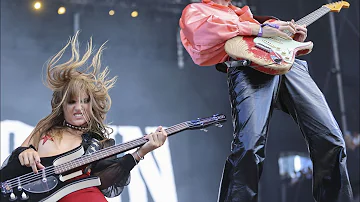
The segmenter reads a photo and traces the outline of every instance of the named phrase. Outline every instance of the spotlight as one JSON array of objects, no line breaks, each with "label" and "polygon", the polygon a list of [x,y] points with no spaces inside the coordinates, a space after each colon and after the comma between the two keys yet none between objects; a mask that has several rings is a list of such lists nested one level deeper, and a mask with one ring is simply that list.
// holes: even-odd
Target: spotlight
[{"label": "spotlight", "polygon": [[136,17],[138,16],[138,12],[137,11],[133,11],[131,14],[131,16],[135,18]]},{"label": "spotlight", "polygon": [[42,5],[40,1],[39,3],[38,1],[34,3],[34,7],[36,10],[40,9]]},{"label": "spotlight", "polygon": [[279,172],[281,179],[291,179],[293,183],[299,181],[302,176],[304,176],[309,179],[311,178],[312,174],[313,167],[312,162],[309,156],[306,154],[301,153],[297,152],[281,152],[278,160],[279,168]]},{"label": "spotlight", "polygon": [[115,12],[114,10],[110,10],[109,13],[110,16],[112,16],[116,13]]},{"label": "spotlight", "polygon": [[58,12],[59,15],[61,15],[65,13],[66,12],[66,8],[62,6],[63,7],[59,7]]}]

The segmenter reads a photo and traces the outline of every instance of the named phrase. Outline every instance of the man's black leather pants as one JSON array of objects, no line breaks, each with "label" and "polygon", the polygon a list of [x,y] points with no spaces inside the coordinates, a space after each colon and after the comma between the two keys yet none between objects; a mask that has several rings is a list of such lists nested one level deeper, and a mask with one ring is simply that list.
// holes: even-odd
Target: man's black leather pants
[{"label": "man's black leather pants", "polygon": [[234,138],[230,155],[226,161],[223,173],[218,202],[256,202],[258,197],[258,183],[262,172],[265,155],[265,147],[270,119],[273,109],[277,108],[291,115],[298,125],[307,143],[313,165],[313,197],[318,202],[348,202],[353,196],[346,165],[346,153],[345,144],[342,133],[323,95],[309,74],[306,62],[301,60],[296,60],[290,71],[284,75],[268,75],[255,70],[250,67],[232,67],[228,69],[228,83],[234,131]]}]

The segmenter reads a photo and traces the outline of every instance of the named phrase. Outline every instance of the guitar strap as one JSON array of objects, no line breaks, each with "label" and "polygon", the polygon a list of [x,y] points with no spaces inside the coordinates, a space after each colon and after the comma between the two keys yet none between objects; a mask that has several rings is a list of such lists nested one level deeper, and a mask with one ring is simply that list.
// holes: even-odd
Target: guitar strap
[{"label": "guitar strap", "polygon": [[[101,142],[97,139],[92,137],[88,134],[84,134],[83,138],[85,143],[84,144],[84,149],[86,150],[84,154],[84,155],[92,153],[97,151],[106,147],[115,145],[115,143],[114,139],[106,139],[105,141],[101,141]],[[96,164],[96,162],[89,165],[84,169],[83,173],[86,174],[90,174],[90,170],[92,167],[92,166]],[[111,158],[113,157],[108,157]]]},{"label": "guitar strap", "polygon": [[[84,140],[86,143],[84,145],[84,149],[86,150],[84,154],[84,155],[89,154],[101,149],[102,147],[100,141],[94,138],[92,138],[86,137],[87,134],[84,135]],[[83,171],[84,174],[90,174],[91,170],[90,170],[93,164],[91,164],[87,166]]]},{"label": "guitar strap", "polygon": [[251,62],[250,60],[235,60],[231,58],[230,59],[230,60],[225,62],[216,64],[215,66],[218,71],[225,73],[227,73],[228,68],[232,68],[243,67],[249,66]]}]

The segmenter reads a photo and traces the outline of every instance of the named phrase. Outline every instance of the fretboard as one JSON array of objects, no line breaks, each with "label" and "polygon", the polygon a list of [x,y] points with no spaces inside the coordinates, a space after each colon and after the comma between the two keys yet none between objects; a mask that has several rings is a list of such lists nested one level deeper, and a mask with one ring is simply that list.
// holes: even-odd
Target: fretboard
[{"label": "fretboard", "polygon": [[[55,166],[55,173],[58,174],[77,168],[105,158],[133,149],[137,147],[141,146],[147,142],[148,140],[142,137],[137,139],[124,143],[112,146],[90,153],[78,158],[60,165]],[[188,124],[185,122],[178,124],[170,127],[166,129],[165,130],[168,135],[169,136],[177,133],[188,128]]]},{"label": "fretboard", "polygon": [[[307,15],[295,22],[295,24],[301,25],[305,25],[308,26],[323,16],[329,12],[330,12],[330,9],[324,6],[323,6],[318,9]],[[291,36],[293,35],[290,31],[286,30],[287,31],[283,31],[289,36]]]},{"label": "fretboard", "polygon": [[318,9],[302,18],[295,22],[296,24],[301,25],[305,25],[307,26],[311,24],[329,12],[330,12],[330,9],[324,6],[323,6]]}]

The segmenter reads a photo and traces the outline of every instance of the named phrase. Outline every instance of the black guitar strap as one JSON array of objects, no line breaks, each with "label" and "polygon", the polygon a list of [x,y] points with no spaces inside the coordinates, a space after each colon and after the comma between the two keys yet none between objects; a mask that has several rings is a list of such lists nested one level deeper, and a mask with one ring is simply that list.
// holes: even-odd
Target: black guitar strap
[{"label": "black guitar strap", "polygon": [[[83,146],[85,150],[85,151],[84,155],[89,154],[101,149],[102,147],[100,141],[94,138],[89,137],[87,137],[91,135],[85,134],[83,136]],[[89,172],[93,164],[89,164],[83,171],[84,175],[85,174]]]},{"label": "black guitar strap", "polygon": [[218,71],[225,73],[227,73],[227,69],[230,68],[245,67],[250,65],[251,61],[249,60],[234,60],[231,58],[230,60],[225,62],[216,64],[216,66],[215,66]]}]

